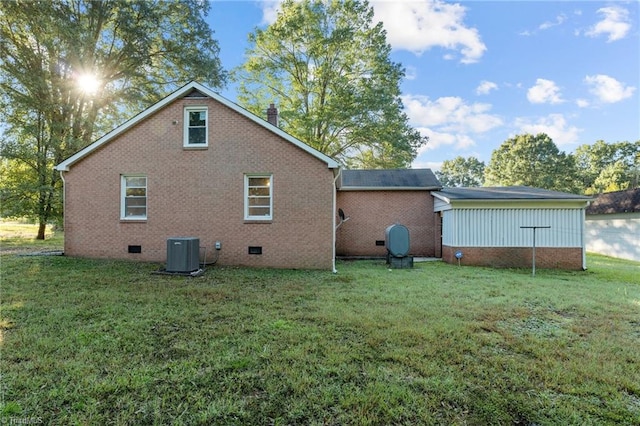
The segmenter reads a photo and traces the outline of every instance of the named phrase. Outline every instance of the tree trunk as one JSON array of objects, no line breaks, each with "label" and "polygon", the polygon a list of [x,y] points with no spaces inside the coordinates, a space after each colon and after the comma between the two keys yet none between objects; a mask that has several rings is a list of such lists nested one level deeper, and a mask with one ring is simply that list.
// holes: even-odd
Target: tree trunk
[{"label": "tree trunk", "polygon": [[40,221],[39,224],[38,231],[36,239],[39,240],[43,240],[45,239],[46,223],[47,222]]}]

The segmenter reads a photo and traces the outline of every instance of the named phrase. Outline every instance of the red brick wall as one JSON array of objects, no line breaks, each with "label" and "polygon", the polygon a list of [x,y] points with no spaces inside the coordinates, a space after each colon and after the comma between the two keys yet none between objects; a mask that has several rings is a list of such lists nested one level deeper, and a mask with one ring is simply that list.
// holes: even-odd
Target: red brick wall
[{"label": "red brick wall", "polygon": [[435,257],[442,258],[442,216],[441,212],[434,213],[435,230],[434,237]]},{"label": "red brick wall", "polygon": [[[532,248],[510,247],[460,247],[442,246],[442,257],[445,262],[452,263],[458,263],[455,253],[459,250],[463,253],[463,257],[460,261],[460,265],[465,265],[499,267],[509,268],[510,267],[532,267]],[[578,270],[582,269],[583,265],[582,249],[578,248],[558,248],[536,247],[536,268],[554,268],[561,269]]]},{"label": "red brick wall", "polygon": [[[326,164],[241,115],[211,99],[181,99],[167,106],[78,163],[65,173],[65,253],[72,256],[133,259],[164,262],[166,258],[166,239],[170,237],[198,237],[212,259],[214,241],[222,242],[218,264],[256,266],[328,269],[332,267],[333,245],[333,174]],[[245,223],[244,218],[244,173],[259,173],[272,174],[273,220],[268,223]],[[148,219],[143,222],[120,221],[120,175],[135,173],[145,174],[148,180],[147,197]],[[209,147],[205,150],[183,150],[183,108],[188,105],[207,105],[209,109]],[[142,245],[142,254],[128,254],[128,245]],[[248,246],[262,246],[262,255],[248,255]]]},{"label": "red brick wall", "polygon": [[436,255],[435,241],[437,232],[435,222],[436,217],[433,212],[433,198],[429,191],[339,191],[337,195],[337,207],[342,209],[349,218],[337,231],[336,237],[337,241],[336,248],[337,254],[341,256],[386,256],[386,247],[376,245],[377,240],[385,241],[385,231],[388,226],[399,223],[407,227],[410,235],[410,255],[431,257]]}]

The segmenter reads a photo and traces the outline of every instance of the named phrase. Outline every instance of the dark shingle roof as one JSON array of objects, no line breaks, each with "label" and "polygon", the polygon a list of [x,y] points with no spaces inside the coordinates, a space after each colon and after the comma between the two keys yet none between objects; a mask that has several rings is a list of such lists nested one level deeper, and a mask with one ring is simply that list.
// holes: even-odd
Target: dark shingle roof
[{"label": "dark shingle roof", "polygon": [[586,214],[602,214],[623,213],[640,212],[640,188],[632,189],[599,194],[586,210]]},{"label": "dark shingle roof", "polygon": [[590,200],[591,197],[562,192],[524,186],[512,186],[510,187],[489,187],[467,188],[446,188],[433,193],[451,200],[553,200]]},{"label": "dark shingle roof", "polygon": [[430,169],[377,169],[373,170],[342,170],[342,180],[341,189],[440,189],[442,186],[434,174]]}]

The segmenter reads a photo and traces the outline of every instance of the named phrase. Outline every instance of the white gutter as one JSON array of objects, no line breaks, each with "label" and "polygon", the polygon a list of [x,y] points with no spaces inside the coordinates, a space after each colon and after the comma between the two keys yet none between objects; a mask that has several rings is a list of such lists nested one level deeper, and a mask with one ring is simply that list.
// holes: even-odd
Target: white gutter
[{"label": "white gutter", "polygon": [[[62,210],[63,218],[63,230],[66,230],[66,213],[65,215],[66,209],[66,183],[64,177],[64,172],[65,171],[61,170],[59,171],[61,179],[63,183],[63,206]],[[63,248],[63,254],[64,252],[64,246]],[[66,238],[64,239],[66,242]],[[64,240],[63,242],[64,245]]]},{"label": "white gutter", "polygon": [[585,271],[587,270],[586,254],[585,237],[585,232],[586,208],[581,209],[581,237],[582,259],[582,270]]},{"label": "white gutter", "polygon": [[338,171],[333,181],[333,210],[332,214],[333,218],[332,217],[333,236],[332,271],[334,274],[338,272],[336,268],[336,246],[337,240],[336,236],[337,230],[336,223],[337,201],[337,181],[341,174],[341,168],[337,168]]}]

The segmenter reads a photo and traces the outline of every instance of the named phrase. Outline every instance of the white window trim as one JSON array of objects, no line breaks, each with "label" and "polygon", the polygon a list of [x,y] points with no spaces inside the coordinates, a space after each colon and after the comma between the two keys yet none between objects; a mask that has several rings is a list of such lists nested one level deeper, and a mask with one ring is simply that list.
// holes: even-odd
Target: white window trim
[{"label": "white window trim", "polygon": [[[184,115],[183,120],[184,124],[183,135],[183,147],[188,148],[208,148],[209,124],[208,106],[188,106],[184,108]],[[203,112],[203,110],[206,114],[205,133],[205,144],[189,144],[189,113],[192,112]]]},{"label": "white window trim", "polygon": [[[268,221],[272,220],[273,216],[273,174],[245,174],[244,179],[244,219],[250,221]],[[263,215],[257,216],[253,216],[249,214],[249,178],[268,178],[270,191],[269,192],[269,210],[270,214],[267,216]]]},{"label": "white window trim", "polygon": [[[147,220],[148,214],[148,185],[147,176],[142,174],[129,174],[125,175],[121,175],[121,185],[120,208],[120,219],[127,221],[134,221]],[[126,188],[127,190],[126,181],[127,178],[140,178],[145,177],[145,215],[131,216],[126,216]]]}]

